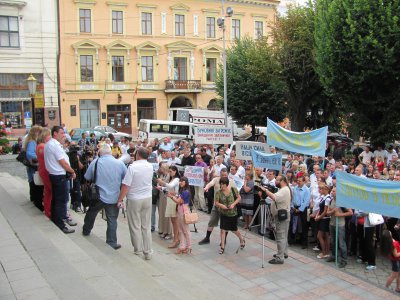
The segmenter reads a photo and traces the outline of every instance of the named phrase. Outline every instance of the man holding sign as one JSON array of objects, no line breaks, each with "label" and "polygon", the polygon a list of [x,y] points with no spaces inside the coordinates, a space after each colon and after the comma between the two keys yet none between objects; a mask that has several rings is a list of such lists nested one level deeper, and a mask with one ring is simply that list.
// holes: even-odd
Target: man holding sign
[{"label": "man holding sign", "polygon": [[[203,186],[196,186],[194,187],[195,191],[194,200],[195,204],[197,204],[198,209],[202,211],[207,211],[206,203],[204,195],[204,191]],[[203,160],[201,155],[200,154],[196,154],[195,159],[196,161],[195,166],[198,167],[202,167],[203,171],[204,181],[206,181],[207,177],[207,165]]]}]

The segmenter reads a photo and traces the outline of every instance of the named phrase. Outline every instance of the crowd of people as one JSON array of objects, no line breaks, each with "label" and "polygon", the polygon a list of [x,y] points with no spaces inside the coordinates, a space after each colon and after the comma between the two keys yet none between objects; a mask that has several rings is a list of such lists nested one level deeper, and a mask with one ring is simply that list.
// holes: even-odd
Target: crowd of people
[{"label": "crowd of people", "polygon": [[[399,264],[398,252],[399,224],[398,219],[387,217],[384,224],[376,226],[370,225],[368,213],[355,209],[336,206],[336,172],[344,172],[381,180],[400,180],[400,164],[396,149],[390,147],[386,150],[379,146],[374,152],[368,146],[364,149],[356,145],[351,158],[327,153],[326,157],[305,157],[299,154],[289,154],[280,172],[252,166],[252,162],[236,159],[235,147],[191,144],[187,141],[174,142],[169,139],[134,142],[124,138],[117,142],[112,136],[97,140],[93,134],[88,139],[84,133],[78,143],[70,143],[65,137],[64,128],[56,126],[51,130],[35,126],[30,131],[24,142],[27,158],[38,163],[38,172],[43,181],[43,186],[36,185],[33,179],[35,168],[27,168],[31,199],[64,233],[73,233],[70,227],[77,224],[69,217],[67,205],[70,195],[72,208],[78,212],[82,211],[81,193],[87,183],[95,181],[99,191],[99,201],[91,204],[86,212],[83,234],[89,235],[98,212],[104,208],[107,216],[107,243],[115,249],[121,248],[117,241],[117,219],[120,208],[126,206],[131,239],[135,254],[143,253],[146,259],[150,259],[152,254],[152,232],[157,231],[160,239],[171,240],[169,248],[177,248],[177,253],[191,253],[192,247],[189,225],[184,222],[184,215],[193,207],[210,215],[206,235],[198,245],[209,244],[214,227],[220,226],[220,254],[224,254],[227,235],[229,231],[238,237],[240,250],[245,248],[245,239],[238,229],[238,219],[242,220],[244,229],[254,230],[253,226],[259,225],[261,216],[255,214],[260,202],[267,204],[272,216],[258,232],[264,235],[270,232],[270,236],[276,239],[278,251],[269,262],[273,264],[283,264],[288,255],[288,244],[298,243],[305,249],[311,244],[309,233],[316,244],[313,250],[318,251],[317,258],[335,262],[336,220],[338,224],[338,247],[339,267],[345,267],[349,256],[355,256],[360,263],[365,263],[367,270],[375,270],[376,248],[379,242],[387,244],[387,229],[395,242],[394,248],[382,247],[390,250],[394,273],[398,274]],[[204,186],[189,186],[189,180],[182,175],[186,166],[203,167]],[[282,210],[287,212],[287,216],[280,217]],[[400,289],[398,276],[396,289]]]}]

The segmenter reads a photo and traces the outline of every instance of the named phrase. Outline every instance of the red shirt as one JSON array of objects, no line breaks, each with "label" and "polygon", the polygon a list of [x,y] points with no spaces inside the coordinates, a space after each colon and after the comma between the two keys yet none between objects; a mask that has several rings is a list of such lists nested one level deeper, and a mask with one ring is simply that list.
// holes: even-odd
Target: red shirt
[{"label": "red shirt", "polygon": [[[398,253],[400,253],[400,242],[395,240],[393,240],[393,245],[397,252]],[[393,254],[391,254],[391,259],[396,261],[400,261],[400,257],[393,257]]]},{"label": "red shirt", "polygon": [[380,173],[381,172],[382,174],[384,167],[384,162],[380,162],[376,163],[376,165]]}]

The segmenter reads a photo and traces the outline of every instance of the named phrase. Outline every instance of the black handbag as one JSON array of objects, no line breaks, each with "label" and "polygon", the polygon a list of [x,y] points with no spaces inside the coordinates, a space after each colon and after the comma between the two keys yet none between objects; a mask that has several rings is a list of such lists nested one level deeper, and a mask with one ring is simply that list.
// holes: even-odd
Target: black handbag
[{"label": "black handbag", "polygon": [[[288,211],[285,209],[278,209],[276,202],[277,201],[273,201],[275,202],[275,205],[277,209],[277,217],[278,221],[284,221],[288,219]],[[288,186],[290,193],[290,203],[292,199],[292,192],[290,187]]]},{"label": "black handbag", "polygon": [[93,206],[100,200],[98,186],[96,186],[97,168],[98,159],[95,164],[94,172],[94,176],[92,182],[82,187],[82,204],[84,207]]},{"label": "black handbag", "polygon": [[37,165],[32,164],[27,158],[27,155],[25,150],[21,150],[21,151],[16,158],[17,161],[21,163],[27,167],[31,168],[36,171],[37,171],[38,168]]}]

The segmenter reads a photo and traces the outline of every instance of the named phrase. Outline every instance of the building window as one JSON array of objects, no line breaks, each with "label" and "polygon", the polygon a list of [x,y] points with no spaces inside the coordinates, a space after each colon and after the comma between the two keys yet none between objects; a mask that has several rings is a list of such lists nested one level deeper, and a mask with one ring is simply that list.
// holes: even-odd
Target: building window
[{"label": "building window", "polygon": [[206,30],[207,38],[215,38],[215,18],[213,17],[207,17],[206,20]]},{"label": "building window", "polygon": [[152,33],[152,13],[142,12],[141,17],[142,15],[141,19],[142,35],[151,35]]},{"label": "building window", "polygon": [[19,30],[18,17],[6,16],[0,16],[0,47],[19,47]]},{"label": "building window", "polygon": [[137,113],[138,117],[137,118],[138,124],[141,119],[155,119],[155,108],[156,110],[155,103],[155,99],[138,99],[137,102]]},{"label": "building window", "polygon": [[122,56],[113,56],[112,59],[112,81],[115,82],[124,82],[124,57]]},{"label": "building window", "polygon": [[162,13],[161,14],[161,32],[162,34],[166,34],[166,13],[164,12]]},{"label": "building window", "polygon": [[141,60],[142,70],[142,81],[146,82],[150,82],[154,81],[153,74],[153,57],[151,56],[142,56]]},{"label": "building window", "polygon": [[91,55],[81,55],[80,58],[80,66],[81,78],[81,82],[93,82],[93,56]]},{"label": "building window", "polygon": [[217,59],[215,58],[207,58],[206,61],[206,81],[209,82],[215,82],[216,78],[217,64]]},{"label": "building window", "polygon": [[255,24],[255,38],[257,39],[261,39],[263,36],[263,22],[261,21],[256,21]]},{"label": "building window", "polygon": [[187,80],[187,58],[183,57],[174,57],[174,80]]},{"label": "building window", "polygon": [[185,19],[184,21],[185,16],[183,15],[177,15],[179,14],[175,15],[175,35],[178,36],[184,36],[185,34]]},{"label": "building window", "polygon": [[239,39],[240,37],[240,20],[238,19],[232,19],[232,39]]},{"label": "building window", "polygon": [[80,100],[80,127],[83,128],[93,128],[94,126],[98,126],[100,123],[100,115],[99,104],[99,100]]},{"label": "building window", "polygon": [[112,33],[117,34],[122,34],[123,32],[123,12],[121,11],[112,11]]},{"label": "building window", "polygon": [[80,28],[80,32],[86,33],[90,33],[91,31],[91,10],[89,9],[79,9],[79,16]]}]

